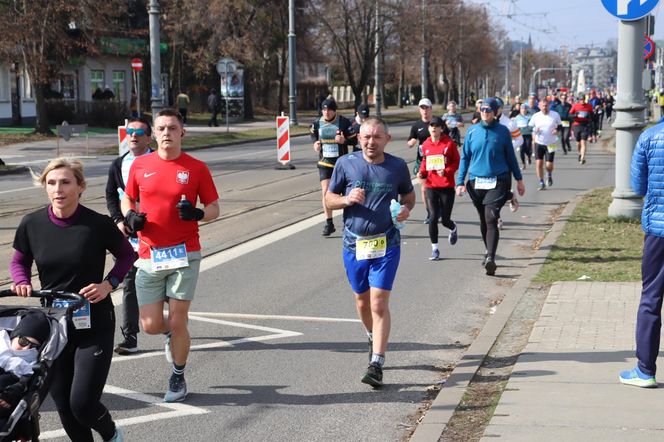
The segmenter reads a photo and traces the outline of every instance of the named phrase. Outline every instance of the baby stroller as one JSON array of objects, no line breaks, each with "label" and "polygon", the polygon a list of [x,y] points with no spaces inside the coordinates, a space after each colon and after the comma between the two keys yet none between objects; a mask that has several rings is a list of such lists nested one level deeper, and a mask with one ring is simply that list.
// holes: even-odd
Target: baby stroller
[{"label": "baby stroller", "polygon": [[[40,432],[39,423],[39,409],[49,390],[52,375],[51,370],[54,362],[63,350],[67,342],[67,325],[72,319],[73,312],[84,304],[84,298],[80,295],[68,292],[45,290],[33,290],[32,297],[40,297],[43,307],[0,306],[0,329],[13,330],[23,315],[31,308],[38,308],[46,314],[49,320],[51,328],[48,340],[40,346],[38,362],[33,366],[33,372],[27,384],[27,390],[4,425],[0,425],[0,441],[38,441]],[[71,301],[68,307],[53,307],[54,300],[62,300]],[[9,290],[1,290],[0,297],[17,296]]]}]

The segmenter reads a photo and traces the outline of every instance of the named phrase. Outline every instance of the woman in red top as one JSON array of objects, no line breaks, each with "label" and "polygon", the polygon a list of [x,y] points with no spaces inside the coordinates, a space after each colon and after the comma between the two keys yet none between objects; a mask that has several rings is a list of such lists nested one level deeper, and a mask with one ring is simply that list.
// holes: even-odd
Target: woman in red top
[{"label": "woman in red top", "polygon": [[[457,243],[457,224],[451,220],[451,213],[453,208],[455,195],[455,173],[459,167],[459,153],[456,145],[448,135],[449,131],[441,118],[435,117],[429,123],[430,137],[422,144],[423,158],[419,172],[418,177],[425,180],[426,194],[431,213],[440,215],[443,226],[451,230],[447,239],[452,246]],[[432,245],[432,254],[429,260],[438,260],[440,256],[438,245],[438,228],[437,219],[433,219],[429,226],[429,234]]]}]

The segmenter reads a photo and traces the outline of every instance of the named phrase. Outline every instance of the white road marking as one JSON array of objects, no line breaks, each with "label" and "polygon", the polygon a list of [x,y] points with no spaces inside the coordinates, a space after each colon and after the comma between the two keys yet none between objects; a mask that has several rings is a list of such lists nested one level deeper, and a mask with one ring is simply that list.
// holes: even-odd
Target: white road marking
[{"label": "white road marking", "polygon": [[[261,342],[275,339],[288,338],[303,335],[299,332],[267,327],[247,324],[197,316],[190,314],[189,319],[229,326],[264,331],[272,334],[253,337],[240,338],[228,341],[219,341],[196,345],[191,346],[190,350],[202,350],[216,348],[230,347],[241,344],[253,342]],[[117,356],[113,357],[112,362],[120,362],[164,355],[164,351],[154,351],[150,352],[142,352],[137,354],[125,356]]]},{"label": "white road marking", "polygon": [[324,317],[297,316],[277,315],[261,315],[251,314],[229,313],[207,312],[190,312],[190,315],[216,317],[247,319],[268,320],[302,321],[321,322],[352,322],[357,323],[362,322],[358,319]]},{"label": "white road marking", "polygon": [[[145,403],[169,410],[169,411],[155,413],[116,420],[114,421],[121,426],[126,427],[132,425],[160,420],[176,418],[192,415],[208,414],[210,411],[206,409],[185,404],[186,403],[164,403],[163,398],[150,395],[109,385],[106,385],[104,389],[105,393],[114,395]],[[59,429],[42,432],[39,439],[52,439],[60,437],[66,437],[65,429]]]}]

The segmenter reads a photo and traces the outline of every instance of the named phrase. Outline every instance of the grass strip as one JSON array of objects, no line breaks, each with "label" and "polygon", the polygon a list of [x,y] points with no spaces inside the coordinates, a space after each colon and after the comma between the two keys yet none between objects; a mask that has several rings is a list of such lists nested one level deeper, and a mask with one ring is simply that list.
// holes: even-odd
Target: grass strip
[{"label": "grass strip", "polygon": [[562,234],[551,250],[538,275],[534,278],[534,282],[548,284],[557,281],[571,281],[581,279],[584,275],[594,281],[641,281],[641,264],[643,237],[640,220],[623,218],[609,218],[608,208],[612,200],[610,187],[595,190],[585,195],[568,220]]}]

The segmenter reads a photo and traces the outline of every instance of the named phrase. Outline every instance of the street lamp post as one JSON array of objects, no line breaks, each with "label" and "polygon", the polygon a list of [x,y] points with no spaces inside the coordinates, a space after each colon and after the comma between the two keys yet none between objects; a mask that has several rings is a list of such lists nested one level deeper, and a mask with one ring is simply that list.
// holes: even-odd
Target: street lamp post
[{"label": "street lamp post", "polygon": [[614,108],[616,112],[616,119],[612,126],[616,129],[615,142],[616,151],[615,172],[615,188],[612,194],[613,200],[608,209],[608,216],[615,217],[639,218],[642,208],[642,199],[631,190],[630,181],[630,171],[631,159],[635,144],[642,130],[646,125],[644,118],[644,111],[645,107],[642,88],[642,66],[643,38],[646,18],[633,21],[620,21],[619,26],[618,59],[618,82],[617,99]]},{"label": "street lamp post", "polygon": [[159,16],[160,11],[158,1],[156,0],[150,0],[149,9],[149,23],[150,45],[151,77],[151,108],[153,117],[164,107],[163,98],[161,95],[160,78],[160,39]]},{"label": "street lamp post", "polygon": [[288,99],[289,104],[290,124],[293,125],[298,125],[296,114],[296,96],[297,92],[296,75],[296,45],[295,22],[295,0],[289,0],[289,22],[288,45],[289,94]]}]

